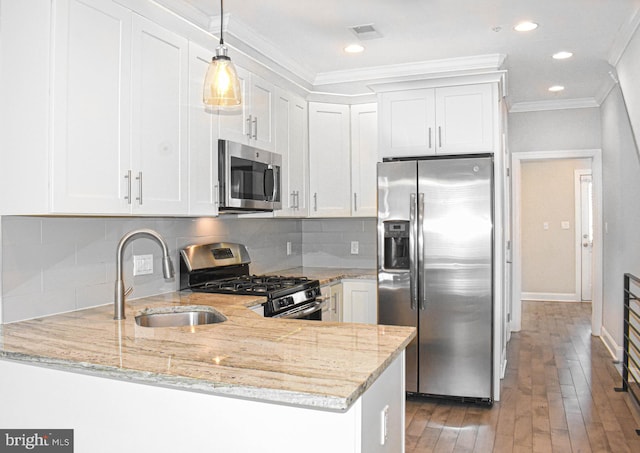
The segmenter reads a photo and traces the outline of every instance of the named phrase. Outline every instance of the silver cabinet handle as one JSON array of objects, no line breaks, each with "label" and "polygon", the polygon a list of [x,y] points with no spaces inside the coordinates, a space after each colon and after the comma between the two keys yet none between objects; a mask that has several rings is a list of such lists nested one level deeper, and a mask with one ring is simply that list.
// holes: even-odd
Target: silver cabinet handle
[{"label": "silver cabinet handle", "polygon": [[252,137],[252,115],[249,115],[246,120],[246,127],[247,131],[246,135],[250,138]]},{"label": "silver cabinet handle", "polygon": [[442,141],[441,126],[438,126],[438,147],[441,148],[442,148]]},{"label": "silver cabinet handle", "polygon": [[431,149],[432,147],[432,129],[430,126],[428,129],[428,148]]},{"label": "silver cabinet handle", "polygon": [[354,212],[357,212],[358,211],[357,198],[357,193],[354,193]]},{"label": "silver cabinet handle", "polygon": [[314,193],[314,211],[317,211],[318,209],[317,197],[317,193],[318,192]]},{"label": "silver cabinet handle", "polygon": [[424,293],[420,299],[420,310],[425,310],[426,308],[427,299],[426,295],[427,291],[425,279],[424,246],[425,248],[424,239],[424,220],[425,216],[424,209],[424,193],[418,193],[418,217],[417,221],[418,227],[418,253],[419,273],[418,277]]},{"label": "silver cabinet handle", "polygon": [[142,189],[143,185],[142,178],[142,171],[139,171],[137,176],[136,179],[138,182],[138,188],[139,196],[135,199],[139,201],[139,205],[143,205],[143,193]]},{"label": "silver cabinet handle", "polygon": [[257,140],[258,121],[258,117],[254,117],[252,121],[253,128],[252,126],[253,131],[252,138]]},{"label": "silver cabinet handle", "polygon": [[416,212],[417,210],[416,193],[410,193],[410,235],[409,239],[410,243],[410,251],[409,255],[410,265],[410,306],[411,310],[415,310],[417,306],[418,294],[418,286],[416,266],[418,265],[417,254],[417,246],[416,242],[418,225]]},{"label": "silver cabinet handle", "polygon": [[131,187],[132,189],[131,183],[132,185],[131,176],[131,170],[128,170],[127,175],[126,173],[124,177],[127,181],[127,194],[125,197],[126,200],[129,205],[132,203],[131,198]]}]

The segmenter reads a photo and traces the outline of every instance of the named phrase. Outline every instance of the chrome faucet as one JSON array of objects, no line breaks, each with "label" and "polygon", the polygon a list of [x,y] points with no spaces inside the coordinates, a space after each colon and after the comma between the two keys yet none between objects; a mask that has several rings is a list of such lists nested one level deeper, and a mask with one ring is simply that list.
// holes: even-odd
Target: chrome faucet
[{"label": "chrome faucet", "polygon": [[116,268],[117,279],[115,285],[114,314],[114,320],[120,320],[125,319],[124,308],[125,297],[132,289],[125,290],[122,265],[124,247],[129,241],[141,236],[147,237],[156,240],[162,248],[163,256],[163,274],[165,279],[171,279],[174,275],[173,265],[170,258],[167,244],[160,234],[153,230],[149,229],[137,229],[127,233],[121,238],[117,247]]}]

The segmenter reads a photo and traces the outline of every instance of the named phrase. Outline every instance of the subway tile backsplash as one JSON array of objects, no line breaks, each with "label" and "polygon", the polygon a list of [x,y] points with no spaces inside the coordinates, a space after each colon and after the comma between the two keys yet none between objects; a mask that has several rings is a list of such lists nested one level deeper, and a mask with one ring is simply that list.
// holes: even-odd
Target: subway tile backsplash
[{"label": "subway tile backsplash", "polygon": [[[224,241],[245,243],[252,258],[251,273],[266,273],[299,266],[374,268],[376,256],[375,219],[322,219],[314,220],[241,218],[232,215],[213,218],[131,218],[5,216],[0,218],[2,296],[1,301],[2,315],[0,319],[4,323],[84,308],[112,303],[115,278],[116,246],[123,234],[136,228],[151,228],[157,230],[168,243],[176,271],[179,269],[178,251],[188,244]],[[148,238],[138,238],[126,246],[124,257],[125,284],[134,288],[131,299],[175,291],[178,280],[165,281],[162,276],[160,247]],[[154,274],[132,277],[132,258],[133,254],[154,254]],[[359,254],[353,256],[350,252],[351,241],[359,241]],[[292,243],[292,255],[286,255],[286,242]]]}]

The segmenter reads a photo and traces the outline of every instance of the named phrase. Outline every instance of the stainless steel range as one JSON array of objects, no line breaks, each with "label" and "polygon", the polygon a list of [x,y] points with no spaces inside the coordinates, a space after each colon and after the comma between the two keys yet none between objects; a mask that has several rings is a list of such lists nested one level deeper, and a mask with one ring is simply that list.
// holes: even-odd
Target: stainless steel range
[{"label": "stainless steel range", "polygon": [[180,290],[189,290],[195,292],[243,295],[263,295],[268,299],[264,304],[264,316],[293,319],[321,320],[322,306],[324,302],[319,299],[320,293],[320,281],[302,277],[267,275],[251,275],[249,271],[250,258],[245,245],[234,243],[215,243],[203,245],[191,245],[180,251]]}]

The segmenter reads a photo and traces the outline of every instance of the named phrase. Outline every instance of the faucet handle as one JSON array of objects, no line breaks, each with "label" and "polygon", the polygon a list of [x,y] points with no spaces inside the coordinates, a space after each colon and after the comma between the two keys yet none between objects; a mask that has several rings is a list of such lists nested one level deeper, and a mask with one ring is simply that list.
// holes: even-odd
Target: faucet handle
[{"label": "faucet handle", "polygon": [[129,295],[133,290],[133,287],[130,287],[125,290],[124,295],[125,297]]}]

